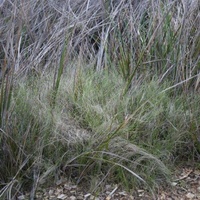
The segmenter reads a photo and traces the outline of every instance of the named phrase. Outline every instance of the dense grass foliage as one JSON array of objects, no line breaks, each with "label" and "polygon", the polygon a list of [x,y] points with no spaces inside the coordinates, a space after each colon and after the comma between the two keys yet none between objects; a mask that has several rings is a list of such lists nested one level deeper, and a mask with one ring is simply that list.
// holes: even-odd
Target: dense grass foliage
[{"label": "dense grass foliage", "polygon": [[163,1],[159,0],[139,1],[104,1],[100,0],[92,1],[77,0],[73,1],[16,1],[15,1],[4,1],[0,6],[0,34],[1,40],[0,57],[1,61],[0,66],[0,147],[0,199],[11,199],[26,191],[30,192],[30,199],[34,199],[38,187],[52,185],[64,174],[70,179],[79,183],[86,182],[91,192],[95,192],[108,181],[120,184],[128,189],[139,187],[144,187],[150,190],[154,189],[161,183],[167,184],[170,179],[170,169],[181,163],[198,161],[200,152],[200,92],[200,34],[199,1]]}]

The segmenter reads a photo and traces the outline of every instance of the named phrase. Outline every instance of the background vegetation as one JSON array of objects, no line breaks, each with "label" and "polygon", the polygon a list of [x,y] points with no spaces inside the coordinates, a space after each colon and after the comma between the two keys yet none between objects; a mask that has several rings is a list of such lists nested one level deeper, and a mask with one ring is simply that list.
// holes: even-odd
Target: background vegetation
[{"label": "background vegetation", "polygon": [[153,190],[161,183],[169,183],[170,173],[179,163],[193,162],[199,160],[200,146],[200,109],[199,105],[200,75],[200,30],[199,1],[191,1],[172,0],[164,1],[160,0],[138,1],[102,0],[86,1],[82,0],[64,1],[7,0],[1,1],[0,10],[0,65],[1,88],[0,99],[0,161],[0,198],[9,199],[26,191],[30,191],[30,198],[33,199],[38,186],[52,184],[63,175],[78,183],[86,182],[90,192],[96,192],[109,181],[119,183],[128,189],[142,186]]}]

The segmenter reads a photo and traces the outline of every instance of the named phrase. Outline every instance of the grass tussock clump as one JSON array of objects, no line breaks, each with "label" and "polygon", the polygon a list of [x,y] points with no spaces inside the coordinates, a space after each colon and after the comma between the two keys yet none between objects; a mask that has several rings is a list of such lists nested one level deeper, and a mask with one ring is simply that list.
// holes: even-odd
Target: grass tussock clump
[{"label": "grass tussock clump", "polygon": [[95,192],[108,181],[121,184],[127,188],[140,187],[155,188],[161,183],[169,181],[170,173],[168,168],[172,168],[181,162],[199,159],[200,147],[199,124],[200,120],[199,105],[199,92],[200,78],[199,71],[200,31],[199,26],[198,1],[129,1],[84,1],[80,0],[72,1],[30,1],[3,1],[0,5],[0,34],[1,40],[0,61],[0,147],[0,198],[11,199],[18,196],[25,191],[30,192],[30,198],[34,199],[37,189],[41,186],[55,183],[64,174],[77,183],[87,182],[91,192]]},{"label": "grass tussock clump", "polygon": [[[72,92],[73,96],[69,99],[74,103],[72,115],[84,126],[89,127],[99,136],[105,132],[109,132],[111,138],[119,135],[133,142],[141,145],[149,150],[153,147],[152,152],[156,153],[154,148],[155,146],[159,153],[164,154],[168,157],[180,148],[186,148],[191,146],[188,133],[196,135],[193,131],[191,133],[191,126],[190,122],[194,121],[195,124],[198,124],[198,111],[191,110],[191,108],[199,103],[198,94],[189,96],[184,94],[176,96],[173,91],[165,91],[171,83],[159,84],[159,80],[154,79],[149,82],[147,81],[137,83],[130,89],[129,93],[123,96],[124,86],[125,81],[119,75],[112,72],[105,71],[101,73],[90,72],[80,77],[81,81],[81,93],[77,98],[76,89],[76,84],[70,89],[69,81],[63,89],[67,88],[68,92],[67,91],[68,96]],[[182,143],[182,139],[186,142],[184,146]]]}]

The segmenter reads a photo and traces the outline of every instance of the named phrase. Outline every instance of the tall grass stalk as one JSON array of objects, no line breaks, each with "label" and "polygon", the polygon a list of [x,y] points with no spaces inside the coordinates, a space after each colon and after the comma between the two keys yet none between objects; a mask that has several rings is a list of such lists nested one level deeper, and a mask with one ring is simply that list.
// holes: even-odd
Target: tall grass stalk
[{"label": "tall grass stalk", "polygon": [[8,112],[11,100],[12,95],[13,81],[12,72],[8,72],[10,73],[7,75],[4,73],[6,72],[5,69],[2,73],[1,83],[1,87],[0,102],[0,112],[1,116],[0,121],[1,128],[3,128],[8,121]]},{"label": "tall grass stalk", "polygon": [[66,64],[66,60],[68,56],[67,53],[68,38],[66,38],[65,43],[64,41],[63,48],[61,54],[60,61],[59,65],[58,70],[55,74],[53,89],[52,102],[52,107],[55,108],[56,100],[56,98],[58,91],[60,83],[64,68]]}]

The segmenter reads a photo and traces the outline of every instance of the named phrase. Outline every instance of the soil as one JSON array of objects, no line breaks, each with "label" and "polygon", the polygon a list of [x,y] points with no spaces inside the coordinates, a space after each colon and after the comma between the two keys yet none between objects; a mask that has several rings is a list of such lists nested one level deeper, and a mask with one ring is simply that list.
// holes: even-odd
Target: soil
[{"label": "soil", "polygon": [[[62,180],[58,181],[54,187],[50,187],[45,189],[38,189],[35,200],[155,200],[153,199],[160,200],[191,200],[189,199],[195,200],[200,199],[200,169],[193,169],[190,167],[178,168],[174,174],[173,179],[171,183],[171,187],[166,188],[160,188],[157,192],[153,194],[141,189],[134,190],[134,193],[129,193],[123,190],[117,185],[105,185],[104,191],[98,194],[92,194],[86,191],[83,187],[75,185],[68,181],[63,178]],[[25,194],[18,196],[17,200],[23,200],[30,199],[30,194]]]}]

